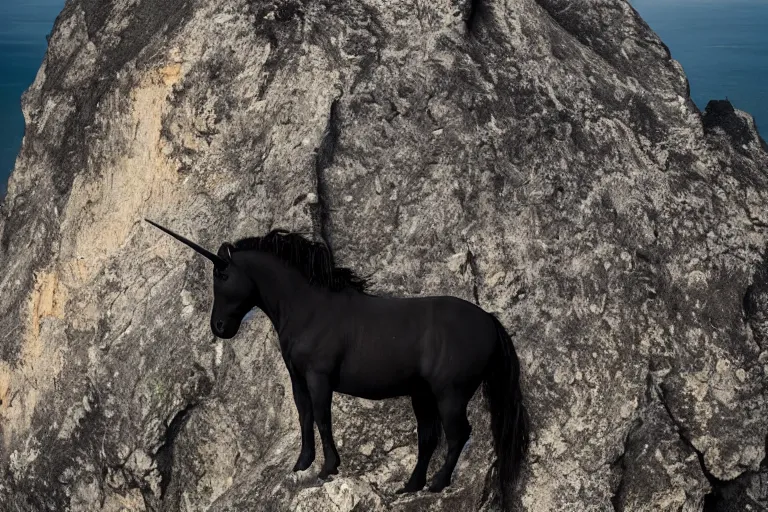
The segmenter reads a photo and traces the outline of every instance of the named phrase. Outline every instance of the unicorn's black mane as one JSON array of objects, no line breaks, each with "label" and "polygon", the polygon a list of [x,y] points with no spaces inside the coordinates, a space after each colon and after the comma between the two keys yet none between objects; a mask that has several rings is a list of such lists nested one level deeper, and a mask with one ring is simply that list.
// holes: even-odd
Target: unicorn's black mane
[{"label": "unicorn's black mane", "polygon": [[335,291],[350,289],[365,293],[370,285],[367,278],[359,276],[349,268],[336,267],[330,249],[323,243],[311,241],[296,233],[280,229],[275,229],[263,236],[244,238],[233,243],[235,251],[246,250],[256,250],[271,254],[275,256],[299,270],[311,283]]}]

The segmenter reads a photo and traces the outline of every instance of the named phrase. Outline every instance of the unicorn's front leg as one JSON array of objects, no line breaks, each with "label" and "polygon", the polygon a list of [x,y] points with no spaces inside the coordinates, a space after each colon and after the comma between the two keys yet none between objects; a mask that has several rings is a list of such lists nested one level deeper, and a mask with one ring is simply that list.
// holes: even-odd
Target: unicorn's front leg
[{"label": "unicorn's front leg", "polygon": [[315,420],[317,424],[323,447],[324,457],[325,458],[323,467],[319,474],[319,479],[325,479],[329,476],[338,473],[338,468],[340,464],[340,459],[332,435],[331,407],[332,393],[333,393],[328,376],[312,372],[307,374],[306,380],[311,400]]},{"label": "unicorn's front leg", "polygon": [[315,458],[314,419],[311,400],[305,379],[289,369],[292,385],[293,394],[299,417],[301,433],[301,449],[299,457],[293,469],[294,472],[305,470],[310,467]]}]

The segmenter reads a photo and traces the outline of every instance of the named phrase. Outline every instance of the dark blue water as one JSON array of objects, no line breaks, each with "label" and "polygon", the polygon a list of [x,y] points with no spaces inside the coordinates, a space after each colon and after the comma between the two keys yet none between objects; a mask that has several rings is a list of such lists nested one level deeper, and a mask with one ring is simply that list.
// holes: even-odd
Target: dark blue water
[{"label": "dark blue water", "polygon": [[20,105],[21,94],[32,82],[42,62],[46,48],[46,35],[50,33],[54,20],[63,7],[65,0],[0,0],[0,196],[4,195],[8,176],[13,166],[20,147],[24,128],[24,123]]},{"label": "dark blue water", "polygon": [[[703,109],[709,100],[728,98],[738,108],[752,113],[764,132],[768,131],[768,0],[631,0],[633,5],[670,48],[674,58],[682,64],[690,80],[693,99]],[[46,38],[59,11],[63,8],[64,0],[0,0],[0,197],[4,194],[5,185],[20,147],[24,127],[20,107],[20,95],[31,84],[42,61],[46,46]]]},{"label": "dark blue water", "polygon": [[673,57],[682,64],[689,79],[692,98],[702,111],[710,99],[729,99],[736,108],[749,112],[755,117],[764,138],[768,133],[768,0],[631,0],[631,3],[669,48]]}]

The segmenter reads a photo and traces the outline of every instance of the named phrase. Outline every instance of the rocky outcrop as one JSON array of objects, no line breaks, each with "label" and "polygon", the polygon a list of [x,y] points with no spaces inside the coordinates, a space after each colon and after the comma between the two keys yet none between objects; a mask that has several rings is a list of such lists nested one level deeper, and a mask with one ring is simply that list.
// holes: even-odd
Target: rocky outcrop
[{"label": "rocky outcrop", "polygon": [[721,102],[700,113],[689,99],[685,74],[626,1],[441,0],[428,2],[256,0],[69,0],[53,31],[46,60],[23,103],[28,128],[0,219],[0,474],[0,509],[25,511],[212,510],[492,510],[497,506],[487,412],[479,395],[471,405],[472,436],[452,487],[442,494],[394,495],[415,461],[415,422],[406,399],[375,403],[337,395],[334,405],[335,430],[343,463],[339,477],[321,486],[315,468],[299,476],[289,472],[298,451],[298,427],[287,374],[270,328],[260,315],[229,342],[214,339],[208,326],[212,279],[205,261],[140,221],[152,218],[208,246],[282,226],[326,240],[341,263],[373,276],[377,292],[407,295],[452,294],[476,301],[513,331],[534,431],[531,449],[514,506],[530,511],[766,509],[765,446],[768,429],[768,261],[768,157],[751,117]]}]

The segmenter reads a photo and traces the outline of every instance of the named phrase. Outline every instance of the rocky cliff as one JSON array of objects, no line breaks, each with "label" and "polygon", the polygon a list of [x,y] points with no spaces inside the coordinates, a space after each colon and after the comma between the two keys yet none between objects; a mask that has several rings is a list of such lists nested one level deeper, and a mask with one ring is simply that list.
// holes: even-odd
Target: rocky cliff
[{"label": "rocky cliff", "polygon": [[533,427],[533,442],[514,506],[525,511],[766,510],[768,506],[768,259],[768,154],[750,116],[716,101],[701,114],[690,100],[684,72],[649,28],[624,0],[417,0],[409,3],[380,0],[68,0],[56,23],[45,62],[23,102],[27,129],[0,221],[0,509],[11,511],[247,511],[256,510],[347,511],[495,510],[488,414],[479,395],[472,403],[473,438],[463,455],[452,487],[442,494],[394,495],[416,460],[415,423],[407,399],[375,403],[337,395],[334,405],[335,429],[343,464],[339,476],[321,486],[314,469],[298,476],[289,472],[298,452],[298,425],[288,378],[267,320],[260,315],[228,343],[214,339],[207,323],[212,296],[210,270],[203,259],[140,221],[148,216],[210,247],[275,227],[304,231],[329,243],[341,263],[374,276],[376,292],[404,295],[454,294],[496,313],[514,335]]}]

